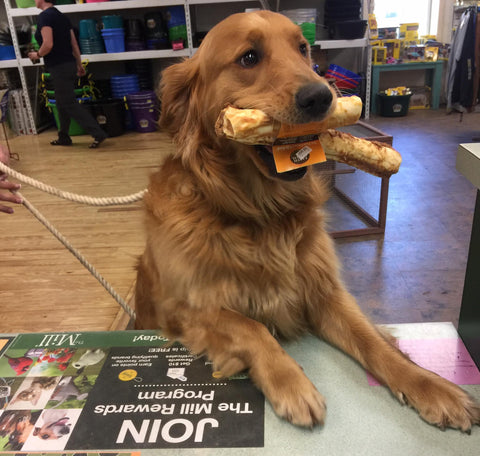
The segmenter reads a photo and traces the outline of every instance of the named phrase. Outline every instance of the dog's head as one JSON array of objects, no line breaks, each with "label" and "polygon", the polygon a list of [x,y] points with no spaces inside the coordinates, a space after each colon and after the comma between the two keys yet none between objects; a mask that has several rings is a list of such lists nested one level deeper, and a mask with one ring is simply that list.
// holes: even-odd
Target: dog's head
[{"label": "dog's head", "polygon": [[44,423],[42,427],[35,427],[33,435],[38,437],[43,440],[58,439],[70,433],[70,425],[68,417],[65,416],[55,421]]},{"label": "dog's head", "polygon": [[310,56],[310,48],[299,27],[282,15],[267,11],[234,14],[215,26],[207,35],[193,58],[167,68],[163,73],[160,91],[162,102],[161,125],[171,134],[182,149],[182,154],[194,153],[193,144],[205,144],[218,150],[223,149],[219,145],[249,156],[264,175],[275,176],[267,157],[262,156],[254,147],[245,146],[217,138],[214,131],[215,122],[221,110],[229,104],[239,108],[253,108],[260,109],[273,118],[284,123],[304,123],[325,118],[335,107],[336,97],[326,81],[313,71]]}]

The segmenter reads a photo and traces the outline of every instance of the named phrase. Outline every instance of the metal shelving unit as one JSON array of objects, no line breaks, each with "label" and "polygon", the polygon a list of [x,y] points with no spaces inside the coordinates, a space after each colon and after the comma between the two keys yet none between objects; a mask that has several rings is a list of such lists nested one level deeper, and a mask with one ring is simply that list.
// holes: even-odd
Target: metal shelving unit
[{"label": "metal shelving unit", "polygon": [[[97,12],[109,12],[141,9],[180,5],[184,6],[186,18],[188,43],[192,43],[192,33],[189,10],[189,0],[169,0],[165,1],[159,0],[125,0],[117,1],[61,5],[56,5],[57,9],[66,14]],[[28,58],[22,58],[15,30],[16,30],[14,19],[18,18],[35,17],[42,11],[35,7],[25,8],[13,7],[11,3],[15,0],[4,0],[9,27],[12,32],[12,39],[17,58],[12,60],[0,61],[0,69],[17,68],[19,72],[22,87],[26,100],[30,101],[25,73],[25,68],[39,66],[38,64],[34,65]],[[188,48],[180,51],[166,50],[151,50],[115,53],[83,54],[81,59],[90,62],[107,62],[146,59],[183,58],[192,56],[192,49]],[[26,108],[34,135],[37,133],[31,103],[28,102]]]}]

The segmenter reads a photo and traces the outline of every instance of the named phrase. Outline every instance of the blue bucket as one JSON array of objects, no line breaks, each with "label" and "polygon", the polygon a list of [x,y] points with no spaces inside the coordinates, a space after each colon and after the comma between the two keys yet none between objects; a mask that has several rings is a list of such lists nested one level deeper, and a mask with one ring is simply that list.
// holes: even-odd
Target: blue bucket
[{"label": "blue bucket", "polygon": [[15,52],[14,50],[14,46],[6,45],[8,46],[0,46],[0,60],[11,60],[16,58]]},{"label": "blue bucket", "polygon": [[106,52],[111,53],[125,52],[125,47],[124,28],[120,29],[105,29],[101,31],[102,36],[105,44]]},{"label": "blue bucket", "polygon": [[126,74],[124,75],[115,75],[111,77],[110,82],[112,94],[114,98],[124,98],[127,94],[134,93],[139,91],[139,84],[138,75],[134,74]]}]

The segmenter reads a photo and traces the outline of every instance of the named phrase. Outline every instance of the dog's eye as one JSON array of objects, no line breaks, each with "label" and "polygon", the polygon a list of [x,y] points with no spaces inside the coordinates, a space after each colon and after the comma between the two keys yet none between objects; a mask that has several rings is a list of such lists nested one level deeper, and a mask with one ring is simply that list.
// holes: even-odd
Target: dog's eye
[{"label": "dog's eye", "polygon": [[255,66],[259,61],[259,57],[257,52],[253,50],[249,50],[241,57],[239,62],[243,67],[248,68]]},{"label": "dog's eye", "polygon": [[305,43],[301,43],[303,44],[300,44],[299,49],[301,54],[305,57],[307,56],[307,45]]}]

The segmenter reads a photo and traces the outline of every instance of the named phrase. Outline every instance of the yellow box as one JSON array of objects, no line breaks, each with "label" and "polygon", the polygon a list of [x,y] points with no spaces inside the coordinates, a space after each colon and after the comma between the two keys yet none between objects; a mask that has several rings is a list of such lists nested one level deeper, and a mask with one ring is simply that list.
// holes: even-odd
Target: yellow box
[{"label": "yellow box", "polygon": [[375,14],[369,14],[368,16],[369,34],[369,38],[372,39],[377,39],[378,37],[378,28]]},{"label": "yellow box", "polygon": [[387,54],[387,47],[383,46],[372,46],[372,60],[374,64],[382,64],[386,62]]},{"label": "yellow box", "polygon": [[[399,38],[404,38],[408,40],[413,39],[418,39],[418,33],[419,23],[402,23],[404,24],[400,24],[399,31]],[[409,36],[415,36],[415,38],[409,38]]]},{"label": "yellow box", "polygon": [[387,57],[391,57],[398,60],[400,57],[401,40],[399,39],[385,39],[384,41],[383,39],[383,44],[387,49]]},{"label": "yellow box", "polygon": [[405,33],[405,37],[404,37],[407,41],[418,40],[419,37],[418,32],[419,31],[408,31],[408,29]]}]

